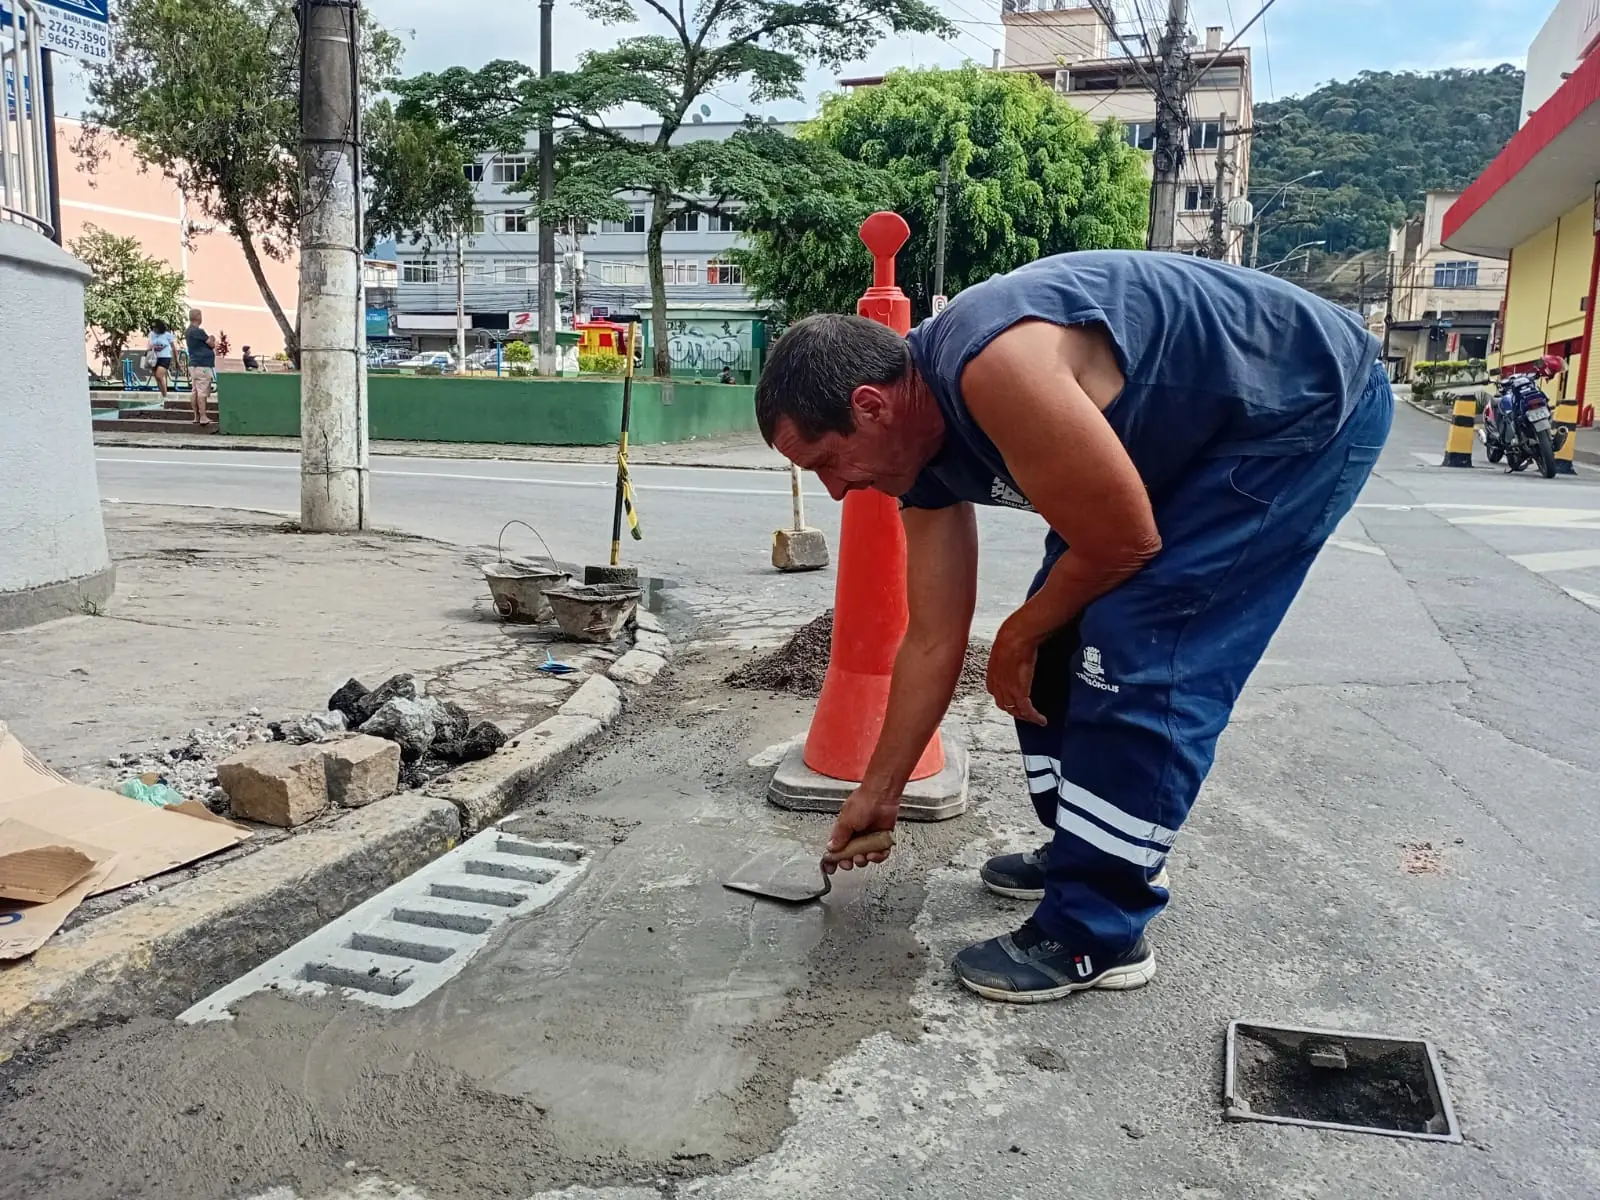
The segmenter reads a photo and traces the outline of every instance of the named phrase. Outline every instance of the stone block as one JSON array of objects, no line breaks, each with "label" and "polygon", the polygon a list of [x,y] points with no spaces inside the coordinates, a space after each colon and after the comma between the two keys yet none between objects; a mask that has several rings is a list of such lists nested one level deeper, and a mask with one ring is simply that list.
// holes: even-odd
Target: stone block
[{"label": "stone block", "polygon": [[636,649],[630,651],[610,667],[608,674],[613,680],[641,686],[650,683],[666,664],[663,657],[642,650]]},{"label": "stone block", "polygon": [[643,608],[638,608],[635,613],[634,619],[637,629],[654,633],[664,633],[664,628],[659,616]]},{"label": "stone block", "polygon": [[663,634],[641,630],[636,633],[635,648],[642,651],[656,655],[664,659],[670,659],[672,655],[672,644],[669,638]]},{"label": "stone block", "polygon": [[592,675],[581,687],[560,706],[560,713],[564,715],[590,718],[603,724],[609,724],[620,714],[622,703],[621,691],[611,680],[602,675]]},{"label": "stone block", "polygon": [[401,753],[398,744],[385,739],[363,734],[357,735],[322,746],[328,796],[331,803],[344,808],[361,807],[393,794],[397,790]]},{"label": "stone block", "polygon": [[782,529],[775,532],[772,554],[772,563],[779,571],[790,572],[816,570],[826,567],[830,560],[825,535],[820,529],[807,527],[800,529]]},{"label": "stone block", "polygon": [[282,827],[295,827],[312,819],[328,808],[328,793],[323,758],[325,747],[314,744],[269,743],[246,748],[217,765],[218,781],[228,796],[234,816]]}]

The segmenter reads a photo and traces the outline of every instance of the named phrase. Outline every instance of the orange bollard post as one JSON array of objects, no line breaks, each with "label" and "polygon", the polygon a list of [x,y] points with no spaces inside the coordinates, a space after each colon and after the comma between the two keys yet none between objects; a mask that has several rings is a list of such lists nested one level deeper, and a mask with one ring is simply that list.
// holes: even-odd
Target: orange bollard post
[{"label": "orange bollard post", "polygon": [[[864,775],[884,721],[894,660],[908,625],[905,577],[906,546],[896,498],[871,490],[850,492],[843,503],[830,663],[812,724],[803,745],[793,748],[778,767],[768,797],[780,807],[836,813]],[[864,220],[859,234],[874,258],[874,281],[858,304],[857,314],[882,323],[904,336],[910,329],[910,300],[895,283],[895,256],[910,235],[907,223],[895,212],[877,212]],[[902,798],[901,816],[932,821],[958,815],[965,810],[967,791],[966,753],[954,745],[948,754],[938,732],[920,758]]]}]

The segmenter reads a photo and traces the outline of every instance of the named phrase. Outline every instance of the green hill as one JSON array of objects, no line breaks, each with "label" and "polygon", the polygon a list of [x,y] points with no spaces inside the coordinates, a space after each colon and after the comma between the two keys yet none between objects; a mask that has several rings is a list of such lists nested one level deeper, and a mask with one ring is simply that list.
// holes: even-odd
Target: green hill
[{"label": "green hill", "polygon": [[1317,169],[1323,174],[1298,186],[1262,215],[1260,263],[1276,262],[1300,242],[1326,240],[1325,253],[1338,257],[1386,246],[1389,227],[1422,209],[1422,192],[1429,188],[1460,188],[1470,183],[1516,131],[1524,73],[1507,63],[1487,70],[1447,70],[1429,73],[1364,72],[1348,82],[1332,82],[1307,95],[1254,106],[1255,127],[1276,127],[1253,140],[1250,191],[1258,209],[1267,203],[1275,186]]}]

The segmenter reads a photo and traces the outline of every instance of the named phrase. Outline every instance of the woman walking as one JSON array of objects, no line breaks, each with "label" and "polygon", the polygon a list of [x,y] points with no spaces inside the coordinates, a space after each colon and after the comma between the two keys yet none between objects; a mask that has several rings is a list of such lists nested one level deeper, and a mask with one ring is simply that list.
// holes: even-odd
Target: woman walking
[{"label": "woman walking", "polygon": [[174,338],[165,322],[156,319],[152,324],[146,355],[146,365],[151,371],[163,398],[168,397],[168,380],[173,377],[176,354]]}]

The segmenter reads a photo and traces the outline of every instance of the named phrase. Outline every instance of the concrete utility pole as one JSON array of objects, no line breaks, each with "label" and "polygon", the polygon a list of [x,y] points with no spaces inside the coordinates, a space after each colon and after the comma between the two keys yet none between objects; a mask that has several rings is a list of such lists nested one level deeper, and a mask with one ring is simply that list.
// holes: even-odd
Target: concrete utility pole
[{"label": "concrete utility pole", "polygon": [[936,194],[938,201],[938,210],[936,230],[936,254],[934,288],[934,295],[945,295],[944,281],[946,248],[946,235],[948,207],[949,160],[947,156],[941,159],[939,181],[936,187]]},{"label": "concrete utility pole", "polygon": [[300,7],[303,66],[301,82],[302,188],[306,205],[301,227],[299,294],[302,459],[301,526],[307,532],[349,532],[369,526],[368,439],[361,284],[362,254],[359,223],[359,0],[302,0]]},{"label": "concrete utility pole", "polygon": [[[540,370],[541,375],[552,376],[556,371],[556,324],[557,320],[555,274],[556,240],[554,222],[541,215],[539,221],[539,295],[538,299]],[[541,127],[539,137],[539,198],[542,205],[547,205],[552,197],[554,181],[553,121],[547,116]],[[546,79],[552,72],[552,20],[554,0],[540,0],[540,79]]]},{"label": "concrete utility pole", "polygon": [[1156,130],[1154,169],[1147,243],[1148,249],[1170,251],[1175,244],[1180,178],[1187,148],[1188,124],[1184,102],[1191,83],[1191,65],[1187,45],[1187,0],[1169,0],[1168,20],[1160,43],[1160,54],[1155,76]]},{"label": "concrete utility pole", "polygon": [[456,285],[456,349],[459,369],[464,371],[466,355],[466,325],[464,295],[464,255],[462,234],[458,231],[455,238],[456,261],[455,265]]},{"label": "concrete utility pole", "polygon": [[1223,113],[1219,118],[1211,225],[1206,256],[1214,260],[1224,260],[1227,256],[1227,230],[1226,215],[1227,209],[1226,186],[1232,167],[1228,146],[1227,116]]}]

